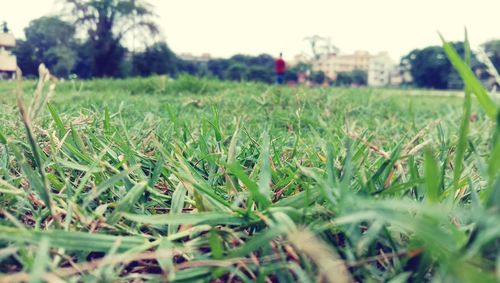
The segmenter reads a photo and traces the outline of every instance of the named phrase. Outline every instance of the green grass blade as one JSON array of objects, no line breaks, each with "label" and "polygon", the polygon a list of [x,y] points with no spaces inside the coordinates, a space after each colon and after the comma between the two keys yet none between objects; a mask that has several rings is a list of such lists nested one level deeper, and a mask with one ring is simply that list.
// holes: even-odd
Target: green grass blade
[{"label": "green grass blade", "polygon": [[104,123],[104,129],[105,133],[109,134],[111,133],[111,129],[110,116],[108,108],[105,108],[104,115],[104,120],[103,125]]},{"label": "green grass blade", "polygon": [[471,92],[474,93],[478,101],[482,108],[488,116],[492,119],[496,119],[498,109],[493,100],[491,99],[486,90],[475,76],[471,69],[467,65],[460,57],[452,45],[445,40],[442,35],[440,35],[443,45],[444,50],[448,57],[450,61],[462,78],[465,84],[469,87]]},{"label": "green grass blade", "polygon": [[152,188],[154,187],[159,178],[160,177],[163,166],[164,163],[163,158],[158,158],[160,159],[156,162],[155,167],[151,176],[148,182],[148,186]]},{"label": "green grass blade", "polygon": [[143,215],[124,213],[123,216],[128,220],[140,223],[156,225],[178,225],[187,224],[194,225],[202,224],[215,225],[244,225],[250,223],[250,222],[239,216],[226,213],[216,212],[200,212],[191,214],[185,213],[178,213],[158,215]]},{"label": "green grass blade", "polygon": [[48,265],[50,259],[49,254],[49,240],[47,237],[43,237],[40,242],[37,254],[35,258],[34,265],[32,270],[30,274],[30,278],[29,283],[34,283],[43,282],[43,276],[45,272]]},{"label": "green grass blade", "polygon": [[[258,203],[264,207],[268,207],[271,203],[268,197],[261,192],[257,183],[250,179],[241,166],[237,163],[227,165],[227,169],[228,169],[230,173],[234,174],[246,187],[251,195],[254,201]],[[251,206],[251,202],[247,205]]]},{"label": "green grass blade", "polygon": [[223,255],[223,245],[222,241],[219,236],[215,230],[211,230],[209,233],[209,242],[212,255],[213,259],[222,259]]},{"label": "green grass blade", "polygon": [[438,165],[433,153],[430,149],[426,149],[424,153],[424,167],[425,189],[425,198],[430,202],[438,202],[440,195],[440,174]]},{"label": "green grass blade", "polygon": [[63,137],[66,131],[66,130],[63,123],[61,118],[60,118],[59,114],[54,106],[50,103],[48,103],[47,106],[50,113],[53,119],[58,130],[58,133],[60,137]]},{"label": "green grass blade", "polygon": [[0,144],[7,145],[7,140],[3,133],[2,132],[0,128]]},{"label": "green grass blade", "polygon": [[143,194],[144,190],[146,189],[147,183],[145,180],[134,185],[121,200],[117,204],[115,209],[112,214],[108,218],[107,223],[112,224],[116,223],[119,219],[121,217],[122,213],[130,211],[131,209]]},{"label": "green grass blade", "polygon": [[269,244],[272,240],[281,235],[285,234],[286,230],[283,226],[278,225],[273,227],[258,235],[256,235],[247,241],[245,244],[230,252],[228,256],[229,258],[236,257],[240,257],[245,256],[252,252],[264,247]]},{"label": "green grass blade", "polygon": [[0,239],[7,241],[34,244],[39,244],[43,237],[50,239],[50,246],[75,251],[106,252],[115,245],[118,240],[120,241],[119,251],[128,250],[148,243],[148,241],[139,237],[121,236],[116,236],[101,234],[95,234],[79,232],[57,230],[35,231],[31,231],[24,229],[0,226]]},{"label": "green grass blade", "polygon": [[259,203],[260,206],[265,209],[271,202],[271,196],[272,194],[270,186],[271,181],[271,177],[270,154],[270,140],[269,136],[266,132],[263,137],[263,142],[260,159],[261,167],[259,174],[259,178],[257,183],[260,194],[265,198],[265,201]]},{"label": "green grass blade", "polygon": [[[471,90],[468,84],[465,87],[465,95],[463,107],[463,113],[458,136],[459,136],[456,150],[454,160],[453,176],[453,180],[454,190],[459,190],[459,183],[461,175],[463,168],[463,161],[468,142],[467,138],[468,136],[469,127],[471,111]],[[465,57],[466,66],[470,66],[471,58],[471,54],[470,45],[468,40],[467,31],[465,31],[465,39],[464,43]]]},{"label": "green grass blade", "polygon": [[[26,177],[29,181],[30,187],[36,191],[39,195],[46,205],[51,204],[52,201],[50,193],[48,193],[44,184],[43,178],[38,175],[36,171],[32,169],[32,168],[28,163],[24,155],[20,153],[17,146],[11,146],[12,150],[20,166]],[[49,208],[50,210],[50,205]]]},{"label": "green grass blade", "polygon": [[[186,189],[182,184],[179,184],[174,192],[172,196],[170,214],[177,214],[182,213],[182,211],[184,207],[187,190]],[[171,235],[177,232],[179,225],[175,224],[170,224],[168,228],[168,234]]]}]

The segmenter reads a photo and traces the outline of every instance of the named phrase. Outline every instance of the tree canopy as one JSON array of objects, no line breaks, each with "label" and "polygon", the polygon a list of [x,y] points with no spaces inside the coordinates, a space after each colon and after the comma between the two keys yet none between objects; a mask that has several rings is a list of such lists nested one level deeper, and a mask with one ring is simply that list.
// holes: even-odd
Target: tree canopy
[{"label": "tree canopy", "polygon": [[[401,59],[401,65],[410,65],[410,72],[413,78],[414,84],[419,87],[440,89],[457,88],[464,87],[458,75],[447,58],[442,46],[430,46],[422,49],[415,49]],[[463,42],[454,42],[453,46],[462,57],[464,52]],[[477,61],[473,55],[472,60],[473,66],[477,64]]]},{"label": "tree canopy", "polygon": [[137,53],[133,55],[132,62],[132,71],[133,75],[146,76],[157,74],[173,74],[177,73],[178,69],[178,64],[176,55],[169,49],[168,45],[164,42],[158,42],[148,47],[142,52]]},{"label": "tree canopy", "polygon": [[51,71],[54,75],[63,77],[68,76],[73,69],[77,61],[76,42],[74,38],[75,32],[75,28],[70,24],[60,19],[59,17],[52,16],[50,17],[42,17],[32,21],[24,30],[25,34],[26,40],[18,40],[16,49],[14,51],[18,59],[18,64],[22,69],[25,75],[36,75],[38,72],[38,65],[43,62]]},{"label": "tree canopy", "polygon": [[71,15],[77,27],[86,29],[88,45],[86,56],[93,59],[88,62],[93,75],[99,77],[120,76],[119,67],[126,54],[126,50],[123,45],[124,38],[135,31],[139,34],[144,35],[156,35],[159,31],[154,19],[155,15],[153,11],[153,7],[146,1],[140,0],[65,0],[70,10]]},{"label": "tree canopy", "polygon": [[490,40],[481,45],[483,46],[482,47],[495,67],[498,72],[500,72],[500,40]]}]

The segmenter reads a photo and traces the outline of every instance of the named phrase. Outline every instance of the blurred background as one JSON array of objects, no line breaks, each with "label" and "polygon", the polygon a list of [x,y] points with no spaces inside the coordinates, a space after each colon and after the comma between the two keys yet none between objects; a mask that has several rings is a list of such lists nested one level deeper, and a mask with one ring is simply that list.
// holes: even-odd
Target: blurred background
[{"label": "blurred background", "polygon": [[282,51],[286,64],[285,80],[288,84],[405,87],[444,89],[463,88],[462,83],[444,54],[438,34],[438,30],[461,52],[465,26],[474,49],[473,69],[486,87],[490,89],[496,86],[497,70],[500,66],[500,34],[493,24],[500,5],[499,1],[479,0],[471,4],[448,0],[436,1],[357,0],[353,1],[327,1],[323,0],[303,1],[232,1],[228,0],[206,1],[186,0],[182,1],[166,0],[23,0],[13,1],[1,0],[0,5],[0,70],[3,78],[12,78],[17,63],[26,77],[36,76],[39,63],[45,63],[55,76],[62,79],[105,77],[121,78],[135,76],[168,75],[173,78],[183,73],[225,80],[274,82],[274,61]]}]

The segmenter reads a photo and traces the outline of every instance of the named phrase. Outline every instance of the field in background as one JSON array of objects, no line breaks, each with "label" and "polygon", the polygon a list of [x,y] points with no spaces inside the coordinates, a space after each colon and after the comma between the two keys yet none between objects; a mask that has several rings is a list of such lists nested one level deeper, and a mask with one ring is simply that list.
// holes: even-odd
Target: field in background
[{"label": "field in background", "polygon": [[[14,82],[0,82],[0,189],[0,281],[22,281],[28,277],[49,279],[60,278],[87,281],[98,279],[103,281],[144,279],[188,281],[210,279],[235,282],[268,281],[386,281],[397,282],[430,280],[492,282],[497,280],[499,219],[479,197],[487,179],[484,164],[489,156],[491,135],[494,125],[474,103],[470,120],[469,143],[458,191],[453,190],[453,165],[462,113],[463,96],[410,90],[279,87],[248,83],[231,83],[184,77],[174,81],[160,77],[119,81],[60,82],[48,109],[45,105],[31,122],[39,153],[33,152],[17,109]],[[24,82],[24,92],[28,106],[35,82]],[[44,170],[38,170],[37,154]]]}]

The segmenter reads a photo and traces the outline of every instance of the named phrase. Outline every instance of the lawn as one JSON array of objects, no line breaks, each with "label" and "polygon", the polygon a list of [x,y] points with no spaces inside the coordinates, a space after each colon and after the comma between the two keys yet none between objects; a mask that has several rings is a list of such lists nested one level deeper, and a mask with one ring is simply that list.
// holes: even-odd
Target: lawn
[{"label": "lawn", "polygon": [[[496,126],[473,98],[471,113],[463,119],[464,92],[355,88],[309,88],[226,82],[182,76],[176,80],[160,77],[137,79],[58,82],[49,104],[44,103],[43,95],[50,92],[48,81],[40,98],[33,98],[35,81],[23,81],[26,113],[24,124],[16,105],[16,82],[0,82],[0,282],[39,281],[100,282],[182,281],[243,282],[423,282],[495,282],[500,279],[500,219],[499,215],[500,185],[493,136]],[[467,136],[460,128],[465,121],[469,123]],[[30,136],[25,129],[26,123],[32,131]]]}]

